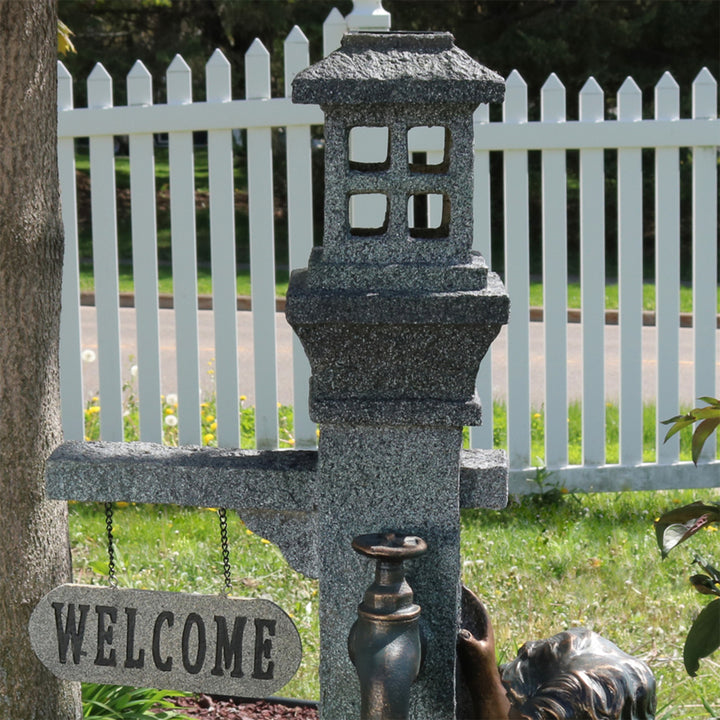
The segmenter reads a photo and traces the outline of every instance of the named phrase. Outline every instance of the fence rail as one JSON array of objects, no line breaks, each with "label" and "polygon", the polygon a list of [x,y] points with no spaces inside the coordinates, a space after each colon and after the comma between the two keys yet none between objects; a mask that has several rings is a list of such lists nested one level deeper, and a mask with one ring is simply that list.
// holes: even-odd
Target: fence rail
[{"label": "fence rail", "polygon": [[[617,92],[617,119],[606,120],[603,90],[591,77],[579,94],[579,120],[566,119],[566,89],[553,73],[541,90],[541,120],[528,122],[528,88],[517,70],[508,77],[502,121],[490,121],[488,107],[480,106],[475,117],[475,244],[492,266],[490,209],[493,193],[504,192],[505,281],[513,304],[508,333],[508,378],[492,378],[490,357],[483,362],[477,388],[487,404],[498,384],[505,384],[512,490],[522,491],[532,470],[529,319],[530,215],[529,151],[540,151],[546,373],[544,386],[545,464],[570,486],[608,490],[716,485],[719,462],[713,460],[697,471],[678,461],[677,438],[664,445],[658,425],[657,464],[642,463],[642,331],[643,148],[654,149],[657,319],[657,420],[677,413],[679,389],[680,148],[692,148],[693,311],[695,394],[715,395],[717,368],[717,148],[720,144],[716,81],[705,68],[693,83],[693,118],[679,118],[679,86],[667,72],[655,88],[655,118],[642,119],[642,93],[630,77]],[[312,246],[311,127],[324,121],[320,109],[270,97],[270,55],[257,39],[246,53],[245,99],[231,99],[230,63],[217,50],[206,65],[206,102],[192,101],[190,68],[178,54],[167,70],[167,104],[152,105],[152,77],[139,61],[127,75],[127,107],[112,107],[112,80],[99,63],[88,78],[88,108],[73,108],[72,77],[59,63],[59,163],[66,246],[61,345],[63,427],[66,439],[84,438],[84,415],[74,138],[89,138],[93,250],[98,330],[102,438],[123,440],[123,387],[120,346],[114,135],[129,136],[133,265],[138,334],[138,390],[142,439],[157,442],[163,437],[160,389],[157,232],[153,133],[168,133],[170,208],[177,355],[180,443],[201,444],[193,131],[207,131],[217,400],[217,440],[222,447],[238,446],[240,436],[235,274],[236,267],[232,130],[246,129],[257,444],[261,449],[278,446],[276,339],[272,128],[285,128],[287,163],[287,202],[290,267],[305,266]],[[579,224],[583,335],[583,463],[568,466],[567,307],[568,259],[568,150],[579,151]],[[617,152],[617,199],[620,360],[620,464],[606,465],[604,318],[605,314],[606,150]],[[308,364],[296,338],[291,359],[294,390],[295,437],[298,448],[315,445],[315,429],[307,413]],[[309,64],[309,44],[299,28],[293,28],[284,45],[286,95],[295,74]],[[337,47],[345,20],[334,10],[325,25],[325,52]],[[492,420],[471,431],[471,443],[478,448],[492,446]],[[413,151],[438,152],[432,133],[419,132],[412,137]],[[492,185],[491,152],[503,153],[502,189]],[[439,209],[429,205],[430,223]]]}]

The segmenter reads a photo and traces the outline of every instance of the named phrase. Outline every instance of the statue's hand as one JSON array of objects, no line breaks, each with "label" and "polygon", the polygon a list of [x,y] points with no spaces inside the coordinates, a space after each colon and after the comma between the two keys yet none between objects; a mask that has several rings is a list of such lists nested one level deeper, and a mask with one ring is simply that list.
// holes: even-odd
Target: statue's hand
[{"label": "statue's hand", "polygon": [[463,586],[462,607],[462,628],[459,632],[457,646],[460,663],[472,700],[474,711],[474,717],[466,720],[505,720],[510,718],[510,705],[500,678],[495,655],[495,644],[493,628],[486,610],[478,597],[468,589]]}]

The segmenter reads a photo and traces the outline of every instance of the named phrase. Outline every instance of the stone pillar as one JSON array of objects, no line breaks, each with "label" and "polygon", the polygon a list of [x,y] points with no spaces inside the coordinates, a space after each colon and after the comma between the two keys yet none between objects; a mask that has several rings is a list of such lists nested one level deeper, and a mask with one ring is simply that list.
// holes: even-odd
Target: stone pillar
[{"label": "stone pillar", "polygon": [[[293,272],[287,296],[287,319],[301,340],[311,363],[310,414],[321,426],[315,494],[319,558],[321,653],[321,716],[326,720],[348,720],[360,717],[359,683],[347,651],[348,636],[364,591],[372,579],[372,563],[354,552],[350,543],[356,535],[390,531],[421,536],[428,543],[428,553],[408,563],[408,579],[422,608],[421,627],[426,645],[424,664],[412,692],[411,717],[417,720],[455,720],[455,650],[460,601],[459,486],[463,425],[480,424],[481,408],[473,387],[479,363],[508,316],[509,303],[505,290],[479,254],[472,252],[472,114],[478,103],[502,100],[504,81],[455,47],[449,33],[350,33],[337,52],[298,75],[292,85],[295,102],[319,102],[326,114],[326,202],[324,247],[313,250],[308,269]],[[443,126],[446,134],[446,156],[440,165],[416,166],[407,159],[407,132],[417,126]],[[380,163],[349,162],[348,139],[354,127],[387,127],[388,159]],[[367,192],[387,198],[385,222],[379,227],[353,227],[348,213],[351,197]],[[445,212],[438,228],[409,227],[407,204],[414,194],[442,194]]]}]

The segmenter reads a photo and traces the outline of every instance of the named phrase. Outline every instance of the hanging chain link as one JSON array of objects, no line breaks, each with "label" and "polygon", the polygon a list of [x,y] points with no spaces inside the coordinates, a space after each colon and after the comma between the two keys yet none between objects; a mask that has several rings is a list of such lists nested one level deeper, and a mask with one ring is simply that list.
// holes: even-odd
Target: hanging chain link
[{"label": "hanging chain link", "polygon": [[220,525],[220,532],[223,568],[224,580],[224,590],[223,594],[227,597],[232,589],[231,573],[229,555],[227,521],[226,508],[218,508],[218,514]]},{"label": "hanging chain link", "polygon": [[117,583],[115,563],[115,557],[113,531],[113,504],[110,502],[105,502],[105,517],[107,536],[108,561],[108,581],[111,588],[117,587]]}]

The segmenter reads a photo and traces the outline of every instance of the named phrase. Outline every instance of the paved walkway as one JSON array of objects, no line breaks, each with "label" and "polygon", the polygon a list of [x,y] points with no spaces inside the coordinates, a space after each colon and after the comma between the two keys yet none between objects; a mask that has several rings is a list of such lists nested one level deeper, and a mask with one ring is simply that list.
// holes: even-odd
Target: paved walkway
[{"label": "paved walkway", "polygon": [[[238,316],[238,362],[241,394],[245,395],[249,404],[254,402],[254,375],[252,345],[252,312],[239,311]],[[276,329],[278,368],[278,400],[287,405],[292,402],[291,353],[292,332],[282,313],[276,313]],[[165,393],[176,391],[174,310],[162,309],[160,313],[162,386]],[[532,322],[530,326],[531,372],[531,394],[533,406],[540,407],[544,401],[544,371],[545,359],[542,322]],[[580,398],[582,380],[581,323],[568,323],[568,393],[570,401]],[[214,356],[213,312],[203,309],[199,314],[200,373],[205,393],[212,391],[212,379],[207,370]],[[605,329],[606,367],[605,387],[607,400],[617,400],[619,383],[618,325],[607,325]],[[656,328],[645,326],[643,330],[643,394],[646,401],[655,398],[656,369]],[[680,328],[680,372],[681,402],[693,403],[692,328]],[[130,380],[130,368],[137,356],[135,322],[135,309],[120,308],[122,363],[124,375]],[[495,399],[505,398],[507,355],[506,335],[504,329],[492,347],[492,356]],[[82,348],[97,350],[95,307],[83,306],[81,310],[82,326]],[[95,394],[98,388],[98,363],[84,363],[84,384],[86,399]],[[716,386],[720,389],[720,330],[716,335],[718,364]]]}]

